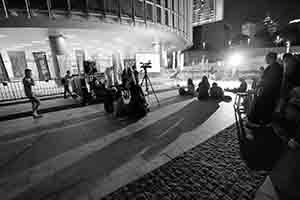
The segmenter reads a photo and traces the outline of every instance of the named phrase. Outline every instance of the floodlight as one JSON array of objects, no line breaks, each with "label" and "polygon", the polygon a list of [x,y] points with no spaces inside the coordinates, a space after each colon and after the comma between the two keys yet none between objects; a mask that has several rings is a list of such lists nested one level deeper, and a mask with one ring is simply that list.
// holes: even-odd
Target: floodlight
[{"label": "floodlight", "polygon": [[243,60],[243,56],[241,54],[235,53],[236,54],[231,54],[233,55],[229,56],[228,62],[231,66],[235,66],[235,67],[241,64],[242,64]]}]

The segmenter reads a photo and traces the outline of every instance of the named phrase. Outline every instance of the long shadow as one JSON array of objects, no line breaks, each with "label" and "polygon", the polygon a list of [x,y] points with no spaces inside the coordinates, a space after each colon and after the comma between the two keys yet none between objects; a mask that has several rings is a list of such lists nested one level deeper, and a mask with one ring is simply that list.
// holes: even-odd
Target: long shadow
[{"label": "long shadow", "polygon": [[[91,119],[94,117],[98,118],[98,120],[89,122],[87,118],[87,124],[84,125],[84,130],[81,126],[77,127],[72,127],[74,126],[64,128],[64,122],[60,125],[62,129],[60,129],[54,132],[50,130],[48,134],[44,135],[44,137],[37,142],[33,142],[29,148],[23,148],[16,150],[18,152],[12,154],[6,153],[7,155],[4,160],[1,160],[1,163],[8,163],[1,167],[0,165],[0,178],[6,177],[12,175],[17,172],[23,170],[30,168],[50,158],[58,155],[63,152],[67,151],[71,149],[108,135],[109,135],[118,130],[126,127],[132,124],[137,122],[140,118],[122,118],[122,119],[113,117],[110,115],[105,115],[102,113],[98,116],[92,116]],[[173,97],[169,97],[162,100],[162,105],[159,107],[154,107],[150,110],[152,112],[161,108],[165,106],[178,103],[187,100],[187,98],[181,98],[177,96]],[[81,118],[77,120],[72,119],[72,125],[85,120]],[[15,149],[14,145],[6,145],[4,148]],[[87,129],[89,134],[84,134]],[[58,126],[54,128],[60,128]],[[4,159],[4,156],[0,157]],[[77,130],[82,130],[81,132]]]},{"label": "long shadow", "polygon": [[168,119],[163,119],[161,123],[168,124],[168,128],[166,130],[162,130],[163,134],[161,134],[151,138],[152,140],[151,145],[150,143],[150,148],[145,151],[142,156],[145,160],[149,160],[163,150],[167,146],[173,142],[179,137],[183,134],[191,131],[200,126],[219,108],[218,101],[211,100],[206,102],[200,101],[195,100],[188,106],[183,109],[177,113],[175,113],[167,118]]},{"label": "long shadow", "polygon": [[100,179],[108,175],[133,159],[141,156],[148,160],[152,158],[183,134],[193,130],[198,127],[210,117],[220,106],[214,101],[209,101],[203,102],[195,100],[179,111],[147,127],[140,131],[134,133],[129,136],[122,138],[97,152],[96,152],[70,167],[57,173],[55,176],[58,184],[53,185],[53,178],[48,178],[30,191],[23,194],[22,197],[26,199],[39,199],[46,196],[49,197],[53,193],[58,196],[57,191],[60,191],[62,187],[68,187],[76,182],[80,182],[82,183],[71,188],[70,199],[75,198],[79,191],[87,191],[89,186],[95,184]]}]

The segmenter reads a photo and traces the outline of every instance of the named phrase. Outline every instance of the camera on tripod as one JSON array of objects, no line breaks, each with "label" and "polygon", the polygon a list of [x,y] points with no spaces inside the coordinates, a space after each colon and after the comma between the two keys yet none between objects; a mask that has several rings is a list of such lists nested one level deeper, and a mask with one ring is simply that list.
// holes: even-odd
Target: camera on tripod
[{"label": "camera on tripod", "polygon": [[140,64],[142,65],[139,67],[145,70],[153,67],[151,66],[152,64],[150,61],[146,63],[141,62]]}]

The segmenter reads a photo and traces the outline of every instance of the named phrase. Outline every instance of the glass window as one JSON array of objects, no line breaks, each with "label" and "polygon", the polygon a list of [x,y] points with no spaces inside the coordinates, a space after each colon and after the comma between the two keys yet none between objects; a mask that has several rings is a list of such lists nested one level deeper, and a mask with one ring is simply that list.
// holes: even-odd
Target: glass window
[{"label": "glass window", "polygon": [[172,14],[172,25],[174,28],[176,23],[175,22],[175,14]]},{"label": "glass window", "polygon": [[71,9],[74,10],[86,10],[86,1],[84,0],[70,0],[71,5]]},{"label": "glass window", "polygon": [[117,14],[119,13],[119,9],[118,0],[106,0],[105,4],[106,8],[106,11],[112,13]]},{"label": "glass window", "polygon": [[179,8],[180,0],[176,0],[175,3],[176,8],[175,6],[175,8],[176,12],[179,12]]},{"label": "glass window", "polygon": [[169,13],[166,9],[165,12],[165,25],[169,26]]},{"label": "glass window", "polygon": [[169,8],[169,4],[168,1],[170,0],[165,0],[165,8]]},{"label": "glass window", "polygon": [[140,0],[135,0],[135,16],[137,17],[144,18],[144,2]]},{"label": "glass window", "polygon": [[161,14],[162,16],[161,8],[160,7],[156,7],[157,19],[157,23],[162,23]]},{"label": "glass window", "polygon": [[174,12],[175,8],[175,0],[172,0],[172,9]]},{"label": "glass window", "polygon": [[156,0],[156,4],[159,5],[161,5],[161,0]]},{"label": "glass window", "polygon": [[[26,7],[25,0],[7,0],[5,1],[7,9],[17,9],[15,8],[20,9],[26,9]],[[1,3],[2,5],[2,2]]]},{"label": "glass window", "polygon": [[94,11],[104,11],[104,1],[106,0],[88,0],[88,9]]},{"label": "glass window", "polygon": [[120,0],[121,14],[127,16],[132,16],[132,5],[131,0]]},{"label": "glass window", "polygon": [[184,7],[184,3],[186,2],[182,1],[179,0],[179,14],[182,15],[183,15]]},{"label": "glass window", "polygon": [[179,19],[179,30],[184,31],[183,22],[183,17],[180,16]]},{"label": "glass window", "polygon": [[47,8],[47,1],[43,0],[30,0],[29,3],[30,6],[28,7],[35,9],[47,10],[48,6]]},{"label": "glass window", "polygon": [[152,5],[147,3],[146,6],[147,16],[147,20],[153,21],[153,6]]},{"label": "glass window", "polygon": [[54,9],[63,10],[67,10],[68,8],[67,0],[51,0],[51,8]]}]

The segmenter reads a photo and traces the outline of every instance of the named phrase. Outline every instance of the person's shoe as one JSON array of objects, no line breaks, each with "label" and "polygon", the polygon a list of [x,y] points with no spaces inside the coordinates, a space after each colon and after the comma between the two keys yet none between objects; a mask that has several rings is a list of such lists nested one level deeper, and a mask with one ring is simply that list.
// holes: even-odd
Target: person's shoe
[{"label": "person's shoe", "polygon": [[38,119],[36,118],[41,118],[42,116],[42,115],[35,113],[33,114],[33,118]]}]

